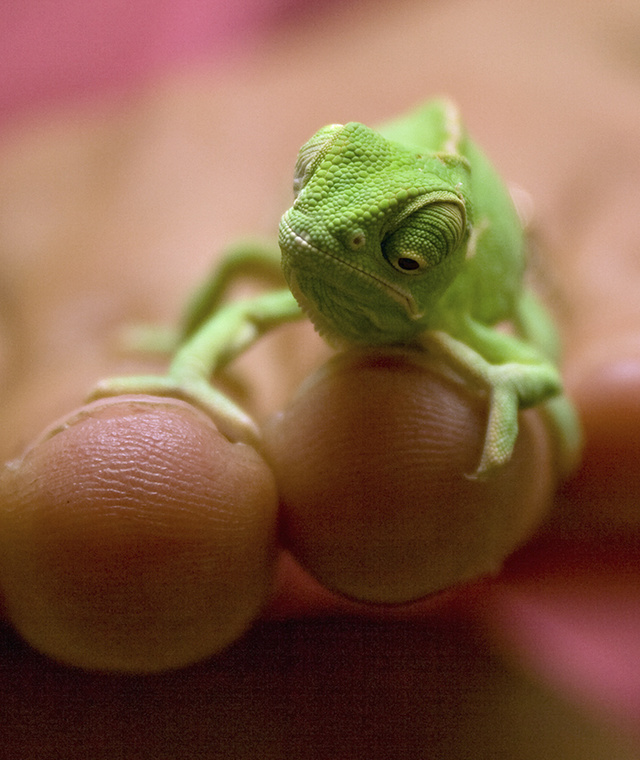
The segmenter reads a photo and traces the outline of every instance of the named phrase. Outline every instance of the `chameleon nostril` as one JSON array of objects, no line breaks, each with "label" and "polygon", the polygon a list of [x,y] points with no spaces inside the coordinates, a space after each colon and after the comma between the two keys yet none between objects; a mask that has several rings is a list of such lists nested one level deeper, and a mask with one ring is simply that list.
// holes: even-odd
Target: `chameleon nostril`
[{"label": "chameleon nostril", "polygon": [[366,243],[366,237],[365,233],[361,230],[355,230],[351,235],[349,239],[349,247],[353,250],[358,250],[364,247]]}]

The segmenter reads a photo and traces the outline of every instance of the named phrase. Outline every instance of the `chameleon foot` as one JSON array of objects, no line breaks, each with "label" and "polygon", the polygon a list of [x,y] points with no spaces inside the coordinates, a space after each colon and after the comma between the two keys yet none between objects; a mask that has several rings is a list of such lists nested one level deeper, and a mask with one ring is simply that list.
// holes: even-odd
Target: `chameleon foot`
[{"label": "chameleon foot", "polygon": [[519,403],[517,395],[512,389],[504,386],[497,386],[490,389],[489,417],[482,451],[478,465],[474,472],[467,476],[471,479],[483,479],[494,471],[508,462],[511,457],[518,433],[518,415]]},{"label": "chameleon foot", "polygon": [[[485,367],[484,373],[489,393],[489,416],[483,449],[478,467],[473,476],[482,477],[506,463],[511,457],[518,433],[518,410],[535,406],[543,402],[552,403],[563,397],[557,396],[562,390],[559,374],[553,364],[542,362],[536,365],[514,363]],[[564,423],[559,419],[558,426],[562,428]]]},{"label": "chameleon foot", "polygon": [[214,422],[222,434],[233,442],[241,442],[256,446],[260,438],[258,427],[251,417],[227,397],[204,380],[179,381],[169,376],[150,376],[141,376],[113,378],[102,381],[96,386],[87,399],[89,401],[107,397],[132,394],[144,394],[177,398],[192,404],[206,413]]},{"label": "chameleon foot", "polygon": [[[501,387],[491,389],[489,420],[481,457],[477,468],[470,478],[483,478],[510,459],[518,433],[518,411],[522,406],[517,395],[512,389]],[[567,477],[578,466],[582,448],[582,431],[575,409],[566,395],[558,395],[541,404],[539,408],[547,423],[555,444],[555,464],[561,478]]]}]

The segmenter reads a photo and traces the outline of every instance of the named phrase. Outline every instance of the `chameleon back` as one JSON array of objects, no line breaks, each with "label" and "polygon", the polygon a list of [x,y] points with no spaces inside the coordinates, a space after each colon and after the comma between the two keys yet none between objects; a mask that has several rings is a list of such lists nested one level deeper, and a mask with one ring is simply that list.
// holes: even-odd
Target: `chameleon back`
[{"label": "chameleon back", "polygon": [[431,101],[425,105],[395,121],[383,125],[378,131],[388,139],[420,151],[452,153],[466,157],[471,169],[471,189],[472,207],[468,212],[473,226],[464,266],[443,297],[440,311],[444,317],[467,314],[485,324],[494,324],[512,316],[521,293],[525,262],[525,242],[521,224],[512,201],[502,181],[480,149],[467,136],[455,106],[447,101]]}]

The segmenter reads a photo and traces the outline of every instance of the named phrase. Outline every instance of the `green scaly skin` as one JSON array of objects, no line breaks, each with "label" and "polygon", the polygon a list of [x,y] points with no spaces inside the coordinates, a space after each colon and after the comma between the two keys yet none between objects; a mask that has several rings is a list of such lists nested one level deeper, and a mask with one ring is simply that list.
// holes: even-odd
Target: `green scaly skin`
[{"label": "green scaly skin", "polygon": [[[251,419],[210,384],[211,377],[268,329],[306,314],[329,343],[340,346],[409,345],[438,355],[472,388],[487,395],[489,410],[484,445],[473,477],[485,476],[509,460],[518,434],[518,410],[542,404],[557,439],[560,469],[567,472],[579,457],[581,434],[575,411],[563,391],[557,363],[557,338],[553,323],[533,294],[524,287],[525,235],[507,189],[477,146],[467,137],[455,107],[447,101],[433,101],[376,131],[358,123],[325,126],[301,148],[295,170],[294,203],[281,220],[279,238],[283,271],[289,287],[243,301],[226,303],[224,297],[227,285],[241,275],[278,266],[273,250],[254,244],[241,245],[231,251],[191,303],[168,376],[112,379],[101,384],[93,397],[133,392],[180,396],[205,409],[231,439],[255,440],[259,434]],[[510,335],[495,327],[506,322],[513,326]]]}]

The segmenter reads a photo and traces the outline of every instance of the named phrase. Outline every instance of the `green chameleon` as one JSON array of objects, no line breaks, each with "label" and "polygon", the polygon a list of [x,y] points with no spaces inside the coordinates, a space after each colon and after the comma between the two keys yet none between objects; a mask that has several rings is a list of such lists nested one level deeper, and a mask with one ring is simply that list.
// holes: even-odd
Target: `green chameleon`
[{"label": "green chameleon", "polygon": [[278,233],[282,267],[289,289],[270,290],[246,300],[225,301],[228,285],[242,275],[268,272],[280,267],[276,250],[250,243],[232,249],[194,298],[186,314],[168,375],[109,379],[99,385],[92,397],[129,393],[148,393],[181,397],[206,410],[231,440],[255,440],[259,432],[249,416],[211,384],[211,377],[269,329],[307,314],[319,332],[334,346],[410,346],[433,353],[445,360],[454,373],[489,399],[485,441],[474,476],[483,476],[509,460],[518,434],[518,410],[542,404],[557,439],[560,460],[572,464],[580,448],[580,430],[573,407],[563,392],[558,366],[558,343],[553,323],[531,291],[524,286],[525,234],[507,189],[477,146],[467,137],[456,108],[449,101],[432,101],[375,131],[357,122],[321,128],[300,150],[295,169],[293,206],[283,215]]}]

